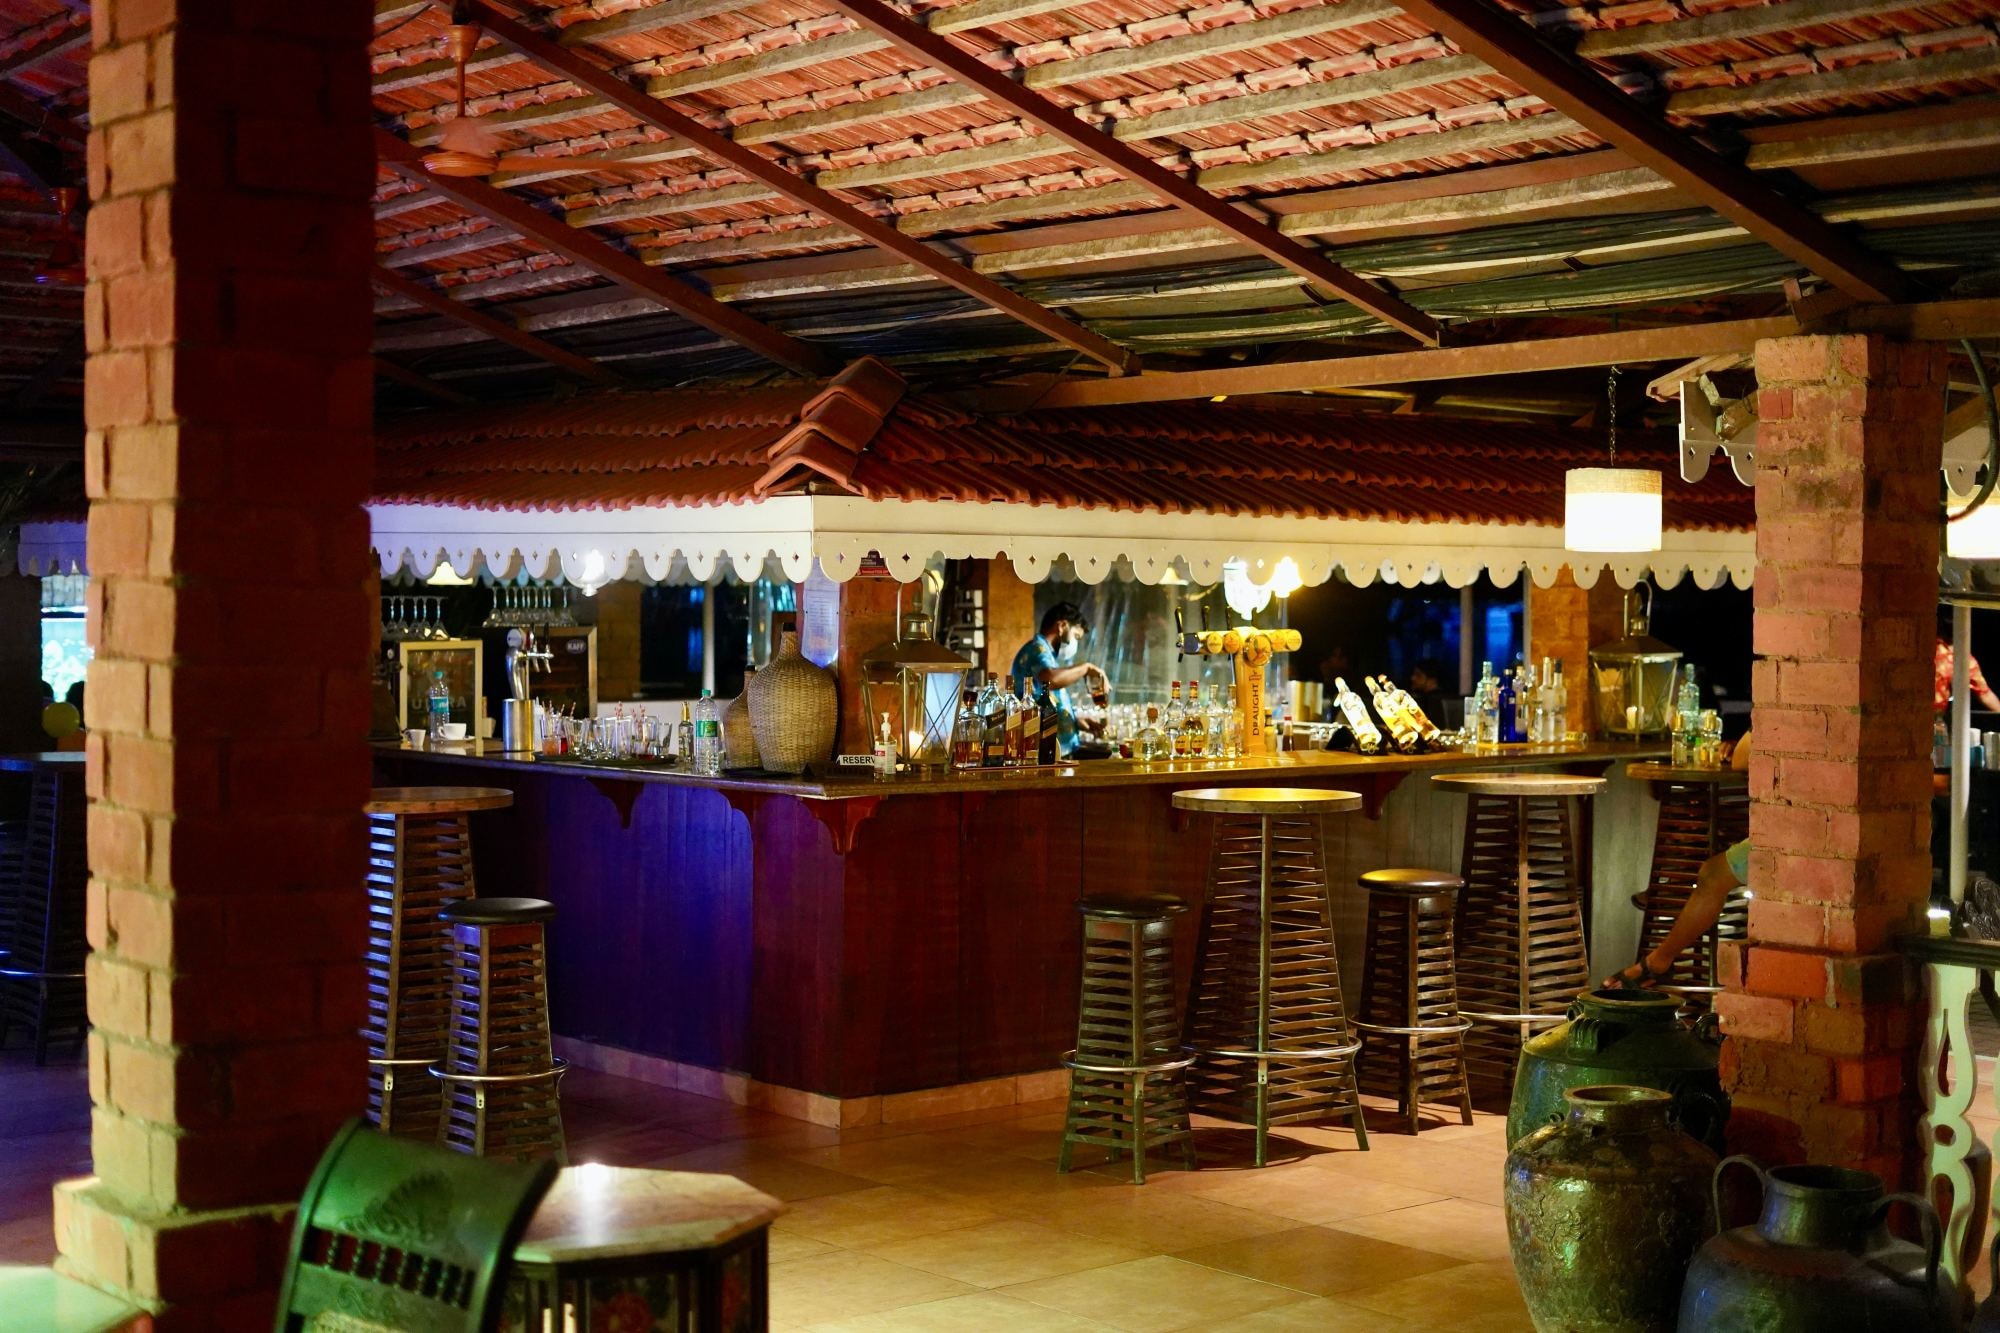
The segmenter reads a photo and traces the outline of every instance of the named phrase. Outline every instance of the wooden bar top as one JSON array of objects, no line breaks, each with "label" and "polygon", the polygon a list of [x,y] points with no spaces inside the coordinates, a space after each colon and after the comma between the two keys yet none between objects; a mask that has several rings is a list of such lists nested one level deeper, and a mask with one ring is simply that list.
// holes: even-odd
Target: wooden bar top
[{"label": "wooden bar top", "polygon": [[1670,749],[1662,742],[1589,742],[1490,746],[1471,751],[1443,751],[1425,754],[1364,756],[1349,752],[1301,751],[1225,760],[1214,759],[1149,762],[1112,759],[1020,768],[1000,768],[876,779],[866,770],[801,778],[741,771],[710,778],[659,762],[631,763],[553,759],[501,750],[497,741],[470,741],[419,751],[400,742],[377,745],[377,756],[465,766],[490,772],[532,770],[609,780],[699,786],[717,790],[784,794],[807,800],[852,800],[865,798],[1062,791],[1104,787],[1236,783],[1267,785],[1335,784],[1373,774],[1427,773],[1562,764],[1605,764],[1660,758]]}]

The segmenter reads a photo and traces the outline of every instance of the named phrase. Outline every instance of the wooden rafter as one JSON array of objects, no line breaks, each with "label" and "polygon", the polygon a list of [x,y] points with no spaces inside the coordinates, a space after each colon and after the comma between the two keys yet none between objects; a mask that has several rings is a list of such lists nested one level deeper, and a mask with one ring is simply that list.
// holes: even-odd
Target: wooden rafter
[{"label": "wooden rafter", "polygon": [[459,321],[487,336],[515,347],[583,378],[600,384],[621,385],[629,383],[625,378],[596,362],[554,344],[513,324],[378,264],[370,280],[382,291],[398,296],[423,308]]},{"label": "wooden rafter", "polygon": [[708,158],[732,167],[927,272],[934,277],[1051,338],[1097,360],[1117,375],[1137,368],[1136,355],[1054,311],[1030,301],[1010,289],[883,223],[850,203],[802,179],[774,161],[710,129],[606,69],[557,44],[479,0],[470,9],[494,37],[548,69],[593,92],[647,124],[679,137]]},{"label": "wooden rafter", "polygon": [[478,179],[431,176],[422,164],[417,150],[391,133],[376,130],[377,158],[385,168],[423,184],[471,211],[541,242],[554,252],[663,305],[723,337],[804,375],[825,375],[836,370],[835,360],[827,353],[764,324],[702,292],[656,270],[598,238],[575,228]]},{"label": "wooden rafter", "polygon": [[378,354],[373,359],[376,371],[383,378],[446,403],[460,406],[472,404],[476,401],[473,397]]},{"label": "wooden rafter", "polygon": [[0,79],[10,78],[33,69],[49,60],[60,56],[87,44],[92,36],[88,20],[74,21],[73,26],[39,45],[18,51],[0,61]]},{"label": "wooden rafter", "polygon": [[[1281,393],[1384,384],[1406,384],[1618,364],[1624,365],[1751,352],[1761,339],[1798,335],[1806,329],[1789,315],[1603,333],[1279,364],[1144,375],[1116,381],[1073,380],[977,395],[975,405],[992,410],[1097,406],[1121,403],[1180,401],[1250,394]],[[2000,298],[1907,305],[1856,305],[1827,326],[1857,332],[1881,332],[1916,341],[2000,336]]]},{"label": "wooden rafter", "polygon": [[908,20],[880,0],[832,0],[836,8],[908,54],[946,72],[961,83],[977,89],[989,102],[1011,111],[1127,179],[1140,182],[1159,197],[1295,273],[1325,291],[1351,303],[1431,346],[1442,341],[1436,321],[1381,287],[1343,269],[1312,248],[1204,190],[1010,78],[948,38]]},{"label": "wooden rafter", "polygon": [[1455,4],[1442,0],[1401,0],[1401,7],[1413,19],[1426,23],[1490,66],[1768,244],[1835,285],[1861,299],[1881,302],[1902,299],[1912,288],[1899,270],[1841,235],[1820,218],[1756,181],[1747,170],[1722,158],[1638,104],[1591,69],[1548,46],[1522,21],[1479,0]]}]

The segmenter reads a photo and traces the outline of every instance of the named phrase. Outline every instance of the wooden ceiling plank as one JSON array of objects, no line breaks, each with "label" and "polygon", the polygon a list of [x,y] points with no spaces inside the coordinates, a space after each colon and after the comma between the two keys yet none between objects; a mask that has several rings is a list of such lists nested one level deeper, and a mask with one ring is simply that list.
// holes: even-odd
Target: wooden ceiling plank
[{"label": "wooden ceiling plank", "polygon": [[1457,45],[1725,216],[1843,290],[1869,301],[1894,301],[1912,289],[1901,271],[1844,237],[1817,216],[1760,183],[1747,170],[1729,162],[1652,113],[1588,67],[1546,45],[1531,28],[1511,14],[1479,4],[1447,3],[1443,0],[1402,0],[1401,8],[1412,18],[1430,25]]},{"label": "wooden ceiling plank", "polygon": [[450,405],[459,406],[471,405],[477,401],[473,397],[439,382],[377,354],[373,359],[375,370],[381,377]]},{"label": "wooden ceiling plank", "polygon": [[1589,60],[1655,52],[1687,45],[1731,42],[1808,27],[1839,24],[1859,19],[1878,18],[1920,8],[1926,0],[1788,0],[1782,3],[1728,10],[1682,19],[1588,32],[1576,43],[1576,54]]},{"label": "wooden ceiling plank", "polygon": [[874,53],[887,47],[889,43],[865,31],[850,31],[654,77],[648,80],[644,90],[658,99],[714,90],[732,83],[790,73],[819,64]]},{"label": "wooden ceiling plank", "polygon": [[1672,94],[1665,102],[1666,113],[1690,118],[1752,112],[1803,101],[1838,100],[1927,87],[1958,81],[1991,80],[2000,66],[2000,55],[1990,46],[1850,66],[1757,81],[1748,84],[1691,89]]},{"label": "wooden ceiling plank", "polygon": [[378,265],[370,279],[380,289],[436,313],[459,321],[493,339],[511,345],[586,380],[610,386],[626,386],[630,381],[587,357],[569,351],[466,302],[457,301],[441,291]]},{"label": "wooden ceiling plank", "polygon": [[92,38],[88,21],[76,26],[37,46],[18,51],[0,61],[0,79],[9,79],[32,70],[50,60],[87,45]]},{"label": "wooden ceiling plank", "polygon": [[[1193,182],[1169,170],[1000,73],[951,40],[913,24],[879,0],[833,0],[836,7],[917,59],[944,70],[965,84],[979,89],[993,104],[1007,108],[1128,179],[1138,181],[1175,206],[1217,228],[1321,288],[1361,308],[1423,342],[1434,345],[1442,339],[1436,322],[1388,291],[1343,270],[1312,249],[1204,191]],[[1373,8],[1364,5],[1340,6],[1340,10]]]},{"label": "wooden ceiling plank", "polygon": [[[1202,31],[1030,66],[1021,73],[1021,83],[1035,91],[1090,80],[1117,77],[1170,64],[1204,60],[1275,44],[1311,38],[1400,17],[1400,7],[1385,0],[1348,0],[1344,3],[1311,6],[1268,17],[1221,25]],[[842,3],[834,6],[863,22],[868,21]],[[930,62],[940,68],[950,68],[936,61]]]},{"label": "wooden ceiling plank", "polygon": [[562,46],[579,47],[644,33],[664,27],[698,22],[708,18],[733,12],[741,7],[742,0],[666,0],[664,2],[566,26],[555,37]]},{"label": "wooden ceiling plank", "polygon": [[856,232],[870,242],[932,271],[939,279],[1027,325],[1096,359],[1117,374],[1136,367],[1136,357],[1110,341],[952,260],[799,177],[755,151],[717,133],[613,73],[553,43],[491,7],[475,0],[474,11],[497,38],[580,86],[588,88],[642,121],[688,142],[712,160],[730,165],[817,213]]},{"label": "wooden ceiling plank", "polygon": [[[511,229],[500,226],[491,226],[440,239],[378,253],[377,264],[392,269],[412,267],[516,242],[522,238]],[[436,202],[448,202],[441,193]]]},{"label": "wooden ceiling plank", "polygon": [[1483,77],[1490,73],[1482,62],[1468,55],[1453,55],[1261,92],[1222,98],[1150,114],[1127,117],[1114,122],[1111,132],[1121,140],[1156,138],[1211,129],[1248,120],[1312,112],[1367,99],[1409,92],[1460,79]]},{"label": "wooden ceiling plank", "polygon": [[391,133],[377,129],[377,160],[392,171],[425,184],[470,210],[543,243],[547,248],[675,311],[719,335],[807,376],[831,374],[837,367],[827,352],[786,335],[720,302],[708,294],[654,270],[632,256],[476,178],[433,177],[422,167],[419,151]]}]

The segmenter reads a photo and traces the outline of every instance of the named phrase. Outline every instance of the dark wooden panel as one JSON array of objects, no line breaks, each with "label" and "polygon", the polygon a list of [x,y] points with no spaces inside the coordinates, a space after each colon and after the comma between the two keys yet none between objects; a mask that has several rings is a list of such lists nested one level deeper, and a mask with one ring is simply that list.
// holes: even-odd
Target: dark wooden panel
[{"label": "dark wooden panel", "polygon": [[799,799],[779,797],[760,799],[752,819],[755,854],[750,995],[746,1073],[786,1087],[828,1092],[836,1079],[833,1054],[841,1021],[842,867],[826,830]]},{"label": "dark wooden panel", "polygon": [[960,1081],[969,1082],[1053,1068],[1062,1053],[1074,1046],[1081,958],[1080,923],[1076,908],[1084,886],[1084,792],[963,797],[959,819],[963,909],[959,943]]}]

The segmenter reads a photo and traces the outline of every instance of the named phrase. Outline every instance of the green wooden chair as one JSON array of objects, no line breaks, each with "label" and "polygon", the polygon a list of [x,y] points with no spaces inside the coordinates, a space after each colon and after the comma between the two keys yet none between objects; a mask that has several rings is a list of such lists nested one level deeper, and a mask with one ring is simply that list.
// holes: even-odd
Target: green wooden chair
[{"label": "green wooden chair", "polygon": [[559,1169],[552,1158],[520,1164],[474,1157],[381,1135],[357,1120],[348,1122],[322,1157],[301,1202],[278,1308],[277,1333],[461,1333],[489,1333],[497,1326],[512,1251]]}]

